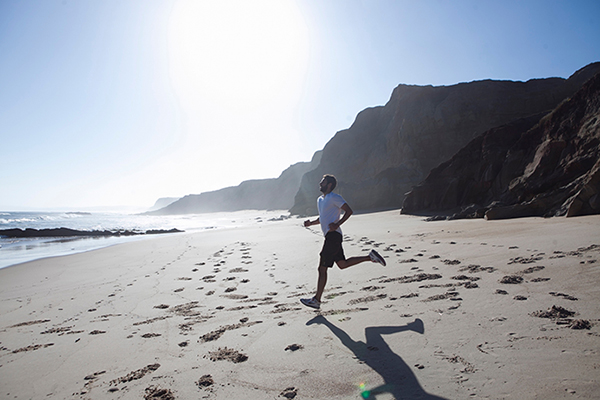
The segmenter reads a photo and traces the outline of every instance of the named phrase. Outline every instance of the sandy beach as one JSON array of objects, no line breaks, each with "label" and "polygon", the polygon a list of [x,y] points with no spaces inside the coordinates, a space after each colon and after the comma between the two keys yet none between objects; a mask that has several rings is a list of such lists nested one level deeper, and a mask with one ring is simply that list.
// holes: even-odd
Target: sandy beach
[{"label": "sandy beach", "polygon": [[386,258],[387,267],[367,262],[346,270],[331,269],[323,306],[318,312],[300,305],[299,298],[312,296],[316,284],[318,255],[323,239],[318,227],[304,228],[301,219],[259,222],[243,227],[153,238],[74,255],[44,259],[0,270],[0,398],[7,399],[450,399],[594,399],[600,392],[600,216],[544,219],[532,218],[497,221],[473,220],[426,222],[420,217],[400,215],[398,211],[353,216],[344,226],[346,256],[363,255],[373,247]]}]

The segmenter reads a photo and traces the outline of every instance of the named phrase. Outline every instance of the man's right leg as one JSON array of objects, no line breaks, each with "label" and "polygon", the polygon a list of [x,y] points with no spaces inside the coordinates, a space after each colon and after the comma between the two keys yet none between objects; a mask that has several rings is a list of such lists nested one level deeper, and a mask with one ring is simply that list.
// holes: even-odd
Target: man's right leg
[{"label": "man's right leg", "polygon": [[314,296],[317,301],[321,302],[321,298],[324,291],[325,286],[326,286],[328,275],[328,267],[323,266],[319,266],[318,271],[318,278],[316,295]]},{"label": "man's right leg", "polygon": [[324,291],[325,285],[326,287],[327,279],[328,267],[319,266],[318,271],[318,277],[317,288],[315,296],[311,299],[303,298],[300,299],[300,302],[305,305],[312,308],[318,309],[320,308],[321,298]]}]

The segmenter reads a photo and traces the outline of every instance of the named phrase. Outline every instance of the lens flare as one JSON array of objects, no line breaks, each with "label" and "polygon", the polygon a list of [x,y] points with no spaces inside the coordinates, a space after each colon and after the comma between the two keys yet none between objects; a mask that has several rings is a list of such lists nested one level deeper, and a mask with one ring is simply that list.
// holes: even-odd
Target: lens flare
[{"label": "lens flare", "polygon": [[369,398],[370,396],[370,391],[366,390],[365,391],[366,386],[365,383],[360,382],[359,387],[361,391],[361,396],[365,399]]}]

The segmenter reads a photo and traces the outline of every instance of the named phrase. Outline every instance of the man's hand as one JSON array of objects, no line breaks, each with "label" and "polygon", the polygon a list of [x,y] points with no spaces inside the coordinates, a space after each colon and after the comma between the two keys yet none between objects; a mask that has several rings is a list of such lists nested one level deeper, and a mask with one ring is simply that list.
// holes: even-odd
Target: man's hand
[{"label": "man's hand", "polygon": [[337,223],[330,223],[329,226],[329,230],[330,232],[335,231],[339,228],[339,224]]},{"label": "man's hand", "polygon": [[310,227],[312,224],[313,223],[309,220],[306,220],[304,223],[304,227]]}]

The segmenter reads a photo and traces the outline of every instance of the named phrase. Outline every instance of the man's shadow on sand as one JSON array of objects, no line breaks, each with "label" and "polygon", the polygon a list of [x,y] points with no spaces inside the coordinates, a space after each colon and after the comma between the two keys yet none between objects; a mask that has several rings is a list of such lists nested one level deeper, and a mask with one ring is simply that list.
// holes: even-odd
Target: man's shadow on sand
[{"label": "man's shadow on sand", "polygon": [[411,331],[424,334],[424,323],[419,319],[403,326],[389,326],[369,327],[365,328],[366,343],[359,341],[355,341],[344,331],[333,324],[321,314],[306,323],[306,325],[319,324],[325,325],[340,339],[343,344],[355,354],[358,359],[366,364],[381,376],[385,383],[375,388],[370,389],[361,387],[363,399],[374,400],[378,394],[389,393],[393,395],[395,399],[411,399],[444,400],[444,398],[429,394],[422,388],[413,372],[403,359],[392,351],[381,335],[390,334],[407,331]]}]

